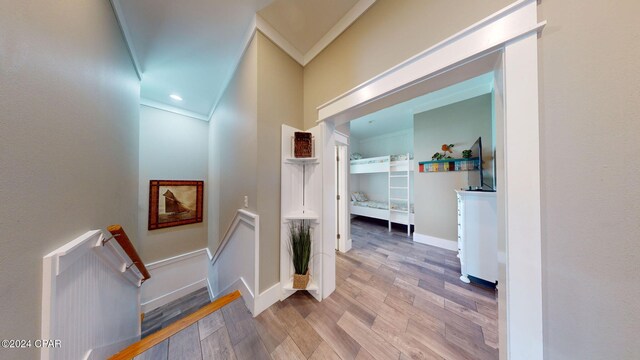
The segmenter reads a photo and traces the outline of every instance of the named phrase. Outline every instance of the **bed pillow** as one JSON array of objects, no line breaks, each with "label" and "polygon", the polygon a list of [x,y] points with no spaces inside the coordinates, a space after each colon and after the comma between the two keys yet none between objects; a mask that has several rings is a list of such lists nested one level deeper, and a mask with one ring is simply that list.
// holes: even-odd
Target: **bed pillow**
[{"label": "bed pillow", "polygon": [[355,201],[362,202],[367,201],[368,199],[366,195],[362,192],[354,192],[353,194],[355,197]]}]

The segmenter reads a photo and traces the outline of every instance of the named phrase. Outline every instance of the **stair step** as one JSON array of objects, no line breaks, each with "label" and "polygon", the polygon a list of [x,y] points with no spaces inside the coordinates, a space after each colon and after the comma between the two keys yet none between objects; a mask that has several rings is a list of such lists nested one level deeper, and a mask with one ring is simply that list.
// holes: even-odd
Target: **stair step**
[{"label": "stair step", "polygon": [[130,360],[148,350],[172,336],[197,322],[201,319],[241,297],[239,290],[232,293],[226,295],[203,307],[191,314],[150,335],[143,339],[129,346],[108,359],[110,360]]}]

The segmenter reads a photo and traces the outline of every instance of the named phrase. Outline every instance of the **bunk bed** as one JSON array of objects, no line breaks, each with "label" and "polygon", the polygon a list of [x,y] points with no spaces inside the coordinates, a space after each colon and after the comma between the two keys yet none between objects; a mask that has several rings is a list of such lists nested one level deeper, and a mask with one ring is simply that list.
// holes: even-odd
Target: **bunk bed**
[{"label": "bunk bed", "polygon": [[410,201],[411,188],[410,179],[410,175],[414,170],[414,162],[409,153],[405,154],[351,160],[350,174],[363,174],[388,173],[388,198],[386,202],[374,201],[368,199],[364,193],[358,192],[352,193],[351,211],[351,215],[364,216],[388,221],[389,230],[391,230],[391,224],[394,223],[402,224],[407,226],[407,234],[410,235],[410,225],[414,225],[414,216],[413,205]]}]

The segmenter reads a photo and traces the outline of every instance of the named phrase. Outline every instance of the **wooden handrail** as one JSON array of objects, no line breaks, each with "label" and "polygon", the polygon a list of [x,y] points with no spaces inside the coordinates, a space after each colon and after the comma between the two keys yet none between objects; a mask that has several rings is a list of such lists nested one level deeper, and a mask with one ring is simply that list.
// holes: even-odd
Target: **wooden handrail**
[{"label": "wooden handrail", "polygon": [[181,331],[196,323],[203,318],[241,297],[239,290],[221,297],[199,309],[193,313],[167,326],[131,345],[109,358],[109,360],[130,360],[150,349],[154,346],[162,342]]},{"label": "wooden handrail", "polygon": [[112,235],[117,242],[127,255],[134,263],[132,264],[136,266],[143,277],[143,282],[150,278],[150,274],[142,261],[132,243],[123,229],[121,225],[116,224],[108,227],[107,229]]}]

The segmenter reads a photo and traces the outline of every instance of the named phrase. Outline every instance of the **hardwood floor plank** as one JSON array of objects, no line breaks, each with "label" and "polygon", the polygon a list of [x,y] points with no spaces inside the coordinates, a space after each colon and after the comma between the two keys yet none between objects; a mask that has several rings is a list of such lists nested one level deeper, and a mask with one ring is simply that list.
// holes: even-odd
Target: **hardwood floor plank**
[{"label": "hardwood floor plank", "polygon": [[348,310],[338,322],[338,325],[343,329],[360,344],[360,346],[367,350],[372,357],[378,360],[393,359],[398,359],[400,355],[399,351],[351,314]]},{"label": "hardwood floor plank", "polygon": [[192,325],[174,335],[169,338],[168,351],[168,360],[193,360],[202,359],[202,354],[200,346],[200,339],[197,324],[192,324]]},{"label": "hardwood floor plank", "polygon": [[339,356],[335,352],[326,342],[322,341],[317,348],[309,358],[309,360],[341,360]]},{"label": "hardwood floor plank", "polygon": [[498,333],[490,330],[486,328],[482,328],[484,343],[488,346],[495,349],[498,349],[499,342],[499,338]]},{"label": "hardwood floor plank", "polygon": [[417,297],[430,301],[439,306],[444,307],[445,300],[443,297],[432,292],[411,284],[404,281],[405,280],[398,279],[393,283],[400,288],[408,291],[412,293]]},{"label": "hardwood floor plank", "polygon": [[425,345],[439,355],[448,360],[472,360],[475,358],[445,340],[447,339],[441,334],[433,332],[431,329],[423,326],[418,322],[410,319],[407,329],[406,334]]},{"label": "hardwood floor plank", "polygon": [[232,345],[235,345],[249,335],[255,332],[254,322],[251,314],[246,307],[242,299],[239,299],[222,308],[222,312]]},{"label": "hardwood floor plank", "polygon": [[302,321],[294,327],[288,330],[289,335],[307,359],[309,357],[316,351],[317,348],[323,341],[319,334],[315,331],[307,321]]},{"label": "hardwood floor plank", "polygon": [[271,354],[272,360],[305,360],[307,359],[291,338],[292,337],[287,337]]},{"label": "hardwood floor plank", "polygon": [[233,347],[236,356],[238,360],[270,360],[271,358],[264,345],[260,339],[254,328],[253,331],[248,334],[235,345]]},{"label": "hardwood floor plank", "polygon": [[476,308],[478,312],[492,319],[498,319],[498,315],[497,306],[489,306],[485,303],[478,301],[476,303]]},{"label": "hardwood floor plank", "polygon": [[453,324],[446,324],[445,335],[446,341],[456,346],[466,352],[469,356],[471,358],[482,360],[498,360],[498,351],[485,345],[485,344],[467,336],[464,330],[459,329]]},{"label": "hardwood floor plank", "polygon": [[404,330],[400,331],[393,325],[384,319],[385,318],[377,317],[371,329],[400,351],[405,357],[412,359],[431,359],[442,360],[443,358],[421,343],[406,334]]},{"label": "hardwood floor plank", "polygon": [[307,317],[307,315],[316,309],[319,303],[308,293],[304,291],[298,291],[286,299],[284,302],[292,305],[303,317]]},{"label": "hardwood floor plank", "polygon": [[479,325],[483,328],[485,328],[493,332],[497,333],[497,319],[492,319],[486,316],[449,300],[445,300],[445,308]]},{"label": "hardwood floor plank", "polygon": [[360,348],[360,345],[336,323],[316,312],[309,315],[306,319],[312,327],[335,352],[344,360],[350,360],[355,359]]},{"label": "hardwood floor plank", "polygon": [[449,282],[445,282],[445,289],[449,290],[456,293],[482,303],[488,306],[497,306],[497,298],[496,293],[482,288],[476,286],[464,284],[469,288],[464,288],[460,286],[461,284],[456,285],[456,284]]},{"label": "hardwood floor plank", "polygon": [[200,340],[202,340],[215,332],[221,328],[225,326],[223,315],[221,310],[218,310],[213,313],[203,318],[198,321],[198,325]]},{"label": "hardwood floor plank", "polygon": [[295,326],[299,323],[304,321],[304,318],[291,304],[283,302],[278,309],[273,309],[275,314],[282,323],[285,324],[285,328],[291,328]]},{"label": "hardwood floor plank", "polygon": [[422,324],[423,324],[433,331],[439,334],[444,335],[445,325],[443,321],[437,318],[430,314],[419,309],[414,306],[396,298],[389,296],[385,301],[388,305],[394,308],[402,313],[410,319],[414,319]]},{"label": "hardwood floor plank", "polygon": [[357,318],[367,326],[370,327],[372,324],[377,314],[370,309],[364,306],[359,302],[347,295],[343,295],[335,291],[329,298],[336,302],[339,306],[349,312]]},{"label": "hardwood floor plank", "polygon": [[444,281],[442,281],[438,284],[429,283],[423,280],[420,280],[418,286],[437,295],[441,296],[446,299],[453,301],[468,308],[472,310],[477,310],[477,306],[476,301],[467,297],[461,296],[460,294],[444,288]]},{"label": "hardwood floor plank", "polygon": [[201,341],[203,360],[235,360],[236,356],[231,343],[226,327],[222,327],[211,334]]},{"label": "hardwood floor plank", "polygon": [[361,348],[356,357],[356,360],[375,360],[375,359],[369,352],[364,349]]},{"label": "hardwood floor plank", "polygon": [[168,360],[168,347],[169,339],[167,339],[154,346],[150,349],[139,355],[134,358],[134,360]]},{"label": "hardwood floor plank", "polygon": [[362,291],[366,292],[377,298],[381,300],[385,299],[388,293],[383,290],[374,287],[354,276],[351,276],[347,279],[347,283],[357,287]]},{"label": "hardwood floor plank", "polygon": [[405,314],[390,306],[383,301],[381,301],[367,294],[362,294],[357,296],[356,300],[365,306],[373,311],[377,314],[377,318],[382,317],[390,323],[401,332],[404,332],[406,328],[408,322],[408,318]]},{"label": "hardwood floor plank", "polygon": [[444,309],[428,301],[421,299],[416,299],[413,306],[431,315],[442,321],[447,325],[452,325],[465,333],[468,338],[478,343],[483,343],[482,330],[481,326],[473,322],[466,318],[462,317],[456,313],[452,312],[448,309]]},{"label": "hardwood floor plank", "polygon": [[287,338],[288,334],[284,324],[273,312],[274,311],[270,308],[262,312],[261,314],[254,318],[256,330],[267,350],[267,352],[271,353]]}]

